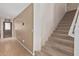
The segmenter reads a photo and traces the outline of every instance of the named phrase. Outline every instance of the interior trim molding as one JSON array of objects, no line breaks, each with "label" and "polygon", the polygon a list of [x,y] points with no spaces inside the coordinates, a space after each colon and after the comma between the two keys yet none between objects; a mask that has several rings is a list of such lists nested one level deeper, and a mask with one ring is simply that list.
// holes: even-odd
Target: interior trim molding
[{"label": "interior trim molding", "polygon": [[30,53],[33,55],[33,53],[27,48],[17,39],[16,39],[21,45],[22,46]]}]

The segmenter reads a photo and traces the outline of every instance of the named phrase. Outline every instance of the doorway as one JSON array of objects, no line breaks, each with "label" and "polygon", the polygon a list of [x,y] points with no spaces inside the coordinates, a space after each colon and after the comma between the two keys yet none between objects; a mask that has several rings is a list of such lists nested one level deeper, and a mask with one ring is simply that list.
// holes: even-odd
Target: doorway
[{"label": "doorway", "polygon": [[5,22],[4,20],[3,25],[3,38],[13,37],[12,36],[12,22]]}]

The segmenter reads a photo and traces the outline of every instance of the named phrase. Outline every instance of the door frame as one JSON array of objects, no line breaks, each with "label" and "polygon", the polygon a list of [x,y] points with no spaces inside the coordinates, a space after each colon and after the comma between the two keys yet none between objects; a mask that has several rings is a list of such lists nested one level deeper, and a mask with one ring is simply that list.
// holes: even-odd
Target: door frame
[{"label": "door frame", "polygon": [[3,38],[7,38],[5,36],[5,23],[10,23],[10,28],[11,36],[12,38],[12,22],[5,22],[4,20],[3,25]]}]

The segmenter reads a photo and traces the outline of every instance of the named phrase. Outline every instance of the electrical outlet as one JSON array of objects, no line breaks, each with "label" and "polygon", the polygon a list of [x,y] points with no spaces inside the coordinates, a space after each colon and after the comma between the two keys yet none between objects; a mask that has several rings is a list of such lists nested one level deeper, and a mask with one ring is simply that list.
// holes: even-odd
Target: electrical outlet
[{"label": "electrical outlet", "polygon": [[22,40],[23,42],[25,41],[23,40]]}]

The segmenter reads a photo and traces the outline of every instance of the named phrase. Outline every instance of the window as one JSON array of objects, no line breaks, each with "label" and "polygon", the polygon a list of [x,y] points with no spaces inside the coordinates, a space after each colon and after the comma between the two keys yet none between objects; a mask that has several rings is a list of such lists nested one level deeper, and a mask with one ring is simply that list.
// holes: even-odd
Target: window
[{"label": "window", "polygon": [[11,23],[5,23],[5,30],[10,30],[11,29],[10,24]]}]

